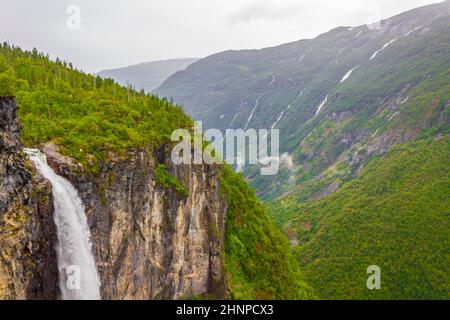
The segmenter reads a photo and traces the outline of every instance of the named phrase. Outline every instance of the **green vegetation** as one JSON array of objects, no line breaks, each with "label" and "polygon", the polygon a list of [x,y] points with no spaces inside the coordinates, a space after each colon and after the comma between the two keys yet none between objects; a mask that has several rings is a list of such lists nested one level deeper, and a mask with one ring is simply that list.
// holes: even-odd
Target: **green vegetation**
[{"label": "green vegetation", "polygon": [[165,189],[169,189],[171,187],[177,192],[182,195],[188,198],[189,194],[189,193],[181,183],[175,178],[168,174],[165,165],[161,164],[158,164],[154,172],[156,181],[158,185]]},{"label": "green vegetation", "polygon": [[4,44],[0,48],[0,95],[15,95],[19,105],[19,117],[23,126],[22,139],[26,146],[36,146],[51,141],[61,146],[63,153],[74,158],[89,170],[95,172],[111,151],[126,156],[128,150],[150,145],[157,145],[169,139],[174,129],[182,127],[190,127],[192,123],[191,119],[183,113],[182,109],[163,99],[120,86],[112,80],[89,75],[77,70],[69,63],[63,62],[58,59],[54,62],[47,56],[34,50],[30,52]]},{"label": "green vegetation", "polygon": [[16,80],[14,76],[8,71],[0,73],[0,96],[13,96],[15,92]]},{"label": "green vegetation", "polygon": [[[393,140],[397,143],[415,138],[420,131],[448,118],[439,118],[448,103],[450,88],[450,35],[448,31],[449,5],[448,1],[401,14],[385,21],[386,32],[373,32],[363,26],[350,29],[343,27],[334,29],[313,39],[299,41],[261,50],[227,51],[213,55],[170,77],[157,91],[164,96],[172,97],[197,119],[203,120],[204,128],[244,128],[257,100],[259,102],[247,128],[269,129],[276,123],[276,128],[280,130],[280,153],[290,153],[299,173],[283,171],[272,177],[260,177],[257,168],[246,166],[243,173],[263,200],[272,200],[291,192],[300,184],[321,178],[322,173],[337,162],[352,164],[339,173],[341,179],[354,178],[360,167],[366,163],[373,151],[359,156],[351,150],[356,146],[363,147],[377,139],[384,140],[385,146],[376,140],[376,147],[389,148]],[[375,59],[370,60],[371,55],[393,39],[397,40],[380,52]],[[316,118],[317,108],[327,95],[327,101]],[[351,76],[341,83],[342,78],[349,70],[353,70]],[[417,29],[405,38],[407,31]]]},{"label": "green vegetation", "polygon": [[[293,199],[285,199],[271,206],[273,216],[289,237],[294,237],[299,243],[293,249],[308,281],[317,291],[318,297],[328,299],[450,299],[450,285],[448,281],[450,270],[450,235],[449,214],[450,210],[449,189],[450,177],[449,172],[450,140],[447,135],[396,146],[384,157],[372,159],[358,178],[345,184],[339,191],[323,199],[298,203]],[[371,291],[366,288],[366,268],[371,265],[379,265],[382,271],[382,289]]]},{"label": "green vegetation", "polygon": [[[169,101],[119,86],[111,80],[107,80],[77,71],[69,64],[59,61],[53,62],[37,51],[29,52],[4,44],[0,48],[0,93],[7,95],[15,95],[19,103],[20,119],[23,125],[22,138],[27,146],[39,146],[50,140],[60,146],[63,153],[72,157],[82,164],[87,172],[95,175],[101,164],[107,163],[110,151],[118,153],[121,159],[126,159],[129,151],[139,148],[150,149],[168,141],[173,130],[181,127],[192,128],[192,121],[179,107],[172,105]],[[226,240],[224,256],[232,298],[241,299],[265,298],[270,299],[298,299],[314,297],[310,289],[304,282],[297,263],[286,241],[270,220],[267,214],[247,186],[244,180],[225,166],[221,180],[221,191],[229,204],[225,235]],[[178,180],[170,175],[163,164],[158,164],[154,172],[157,184],[164,189],[172,188],[181,195],[188,196],[188,192]]]},{"label": "green vegetation", "polygon": [[310,299],[315,297],[312,291],[305,283],[303,277],[286,241],[270,220],[264,209],[241,177],[233,172],[228,166],[224,166],[223,175],[221,181],[221,187],[226,197],[228,204],[227,223],[225,237],[225,254],[226,266],[229,276],[229,283],[231,291],[231,298],[236,299]]}]

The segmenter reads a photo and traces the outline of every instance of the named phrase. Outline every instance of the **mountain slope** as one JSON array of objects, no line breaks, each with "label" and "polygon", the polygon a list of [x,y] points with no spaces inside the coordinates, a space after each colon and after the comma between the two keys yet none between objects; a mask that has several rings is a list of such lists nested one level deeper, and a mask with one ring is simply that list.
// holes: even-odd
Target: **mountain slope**
[{"label": "mountain slope", "polygon": [[100,71],[98,75],[103,78],[109,78],[113,79],[120,84],[124,86],[132,85],[135,89],[143,89],[147,92],[151,92],[161,85],[165,80],[178,71],[182,70],[199,59],[189,58],[191,59],[176,59],[143,63],[126,67]]},{"label": "mountain slope", "polygon": [[224,167],[221,187],[228,201],[227,224],[225,235],[225,246],[226,266],[229,277],[230,298],[235,299],[311,299],[315,297],[313,291],[309,286],[305,285],[306,279],[299,270],[295,259],[291,259],[290,250],[287,242],[274,227],[266,212],[255,196],[253,192],[249,190],[243,179],[233,172],[230,167]]},{"label": "mountain slope", "polygon": [[[195,165],[175,166],[171,160],[171,132],[178,128],[192,129],[192,120],[178,107],[163,99],[122,87],[109,79],[103,79],[79,72],[70,64],[59,60],[55,62],[36,50],[28,52],[4,43],[0,48],[0,95],[16,96],[19,106],[19,119],[23,127],[22,138],[25,145],[43,150],[55,172],[67,178],[77,189],[84,203],[92,237],[94,255],[102,283],[102,297],[112,299],[162,299],[204,296],[215,298],[314,298],[312,291],[305,283],[285,240],[242,179],[222,166]],[[8,269],[6,279],[0,278],[0,298],[9,296],[3,292],[4,283],[15,283]],[[0,267],[20,264],[15,255],[5,256],[8,262],[3,263],[3,254]],[[31,238],[26,234],[21,239],[7,233],[7,242],[13,244],[22,239]],[[3,229],[4,211],[15,210],[2,205],[0,213],[0,229]],[[13,173],[6,172],[5,181],[17,179]],[[0,184],[0,194],[7,194],[8,188]],[[45,258],[41,255],[30,262],[40,263]],[[289,261],[290,268],[286,268],[279,261]],[[2,129],[0,136],[9,137]],[[246,201],[237,202],[244,194]],[[12,163],[5,160],[6,168]]]},{"label": "mountain slope", "polygon": [[[450,0],[445,2],[416,9],[385,20],[375,30],[364,26],[353,28],[337,28],[316,38],[267,49],[223,52],[203,59],[169,78],[156,92],[161,95],[171,97],[194,117],[204,121],[204,128],[244,128],[249,121],[249,128],[280,128],[281,153],[289,159],[277,176],[261,177],[257,167],[247,166],[243,172],[261,198],[265,200],[272,217],[286,234],[306,275],[320,298],[335,299],[448,299],[449,285],[445,278],[449,271],[448,246],[450,235],[448,231],[449,189],[448,185],[450,116]],[[366,286],[367,268],[371,265],[380,265],[382,272],[382,290],[369,291]]]},{"label": "mountain slope", "polygon": [[[372,160],[357,179],[346,184],[334,194],[321,200],[315,200],[299,204],[294,199],[279,201],[271,207],[272,216],[284,229],[294,246],[294,250],[311,284],[315,287],[320,298],[331,299],[450,299],[450,286],[447,280],[450,272],[450,237],[449,214],[450,210],[449,191],[449,181],[450,137],[444,136],[435,139],[431,138],[394,147],[386,156]],[[382,277],[381,290],[370,291],[366,289],[367,269],[371,264],[381,267]]]},{"label": "mountain slope", "polygon": [[[340,27],[313,39],[300,41],[268,49],[223,52],[201,60],[166,80],[156,92],[161,96],[171,97],[196,119],[204,120],[204,128],[243,128],[248,120],[250,128],[280,128],[281,153],[286,153],[292,158],[294,166],[273,177],[260,177],[256,168],[245,168],[245,175],[263,198],[272,199],[296,189],[299,184],[321,179],[325,171],[337,172],[332,180],[320,181],[316,195],[338,178],[342,180],[353,178],[370,157],[385,153],[392,145],[413,139],[420,131],[436,124],[446,107],[449,78],[450,56],[450,34],[448,30],[448,20],[450,16],[450,0],[439,4],[419,8],[382,21],[379,29],[369,29],[366,25],[354,28]],[[432,93],[438,101],[430,102]]]}]

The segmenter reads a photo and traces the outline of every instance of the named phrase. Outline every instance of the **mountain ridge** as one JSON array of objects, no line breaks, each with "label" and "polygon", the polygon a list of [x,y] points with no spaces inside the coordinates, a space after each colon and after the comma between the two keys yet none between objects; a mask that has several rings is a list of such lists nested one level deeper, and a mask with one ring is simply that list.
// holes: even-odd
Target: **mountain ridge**
[{"label": "mountain ridge", "polygon": [[[221,299],[232,297],[243,299],[310,299],[316,296],[306,283],[284,237],[274,226],[267,213],[243,180],[228,168],[215,165],[175,165],[170,158],[173,145],[170,139],[172,132],[181,127],[193,131],[193,122],[181,109],[167,100],[120,86],[111,79],[105,79],[78,71],[70,63],[50,60],[47,55],[34,50],[28,52],[4,42],[0,47],[0,96],[10,96],[0,99],[0,240],[0,282],[0,299],[17,299],[34,298],[57,299],[57,275],[48,276],[56,267],[53,210],[50,186],[46,183],[39,188],[33,182],[23,193],[21,189],[35,171],[21,150],[23,146],[39,149],[47,155],[48,163],[56,173],[70,181],[83,201],[91,234],[94,257],[101,282],[101,297],[108,299],[175,299],[199,297]],[[15,115],[16,107],[13,96],[17,101],[20,126]],[[286,261],[290,268],[285,268],[276,261]]]},{"label": "mountain ridge", "polygon": [[[280,130],[280,153],[287,159],[277,176],[261,177],[257,166],[244,166],[244,175],[267,207],[272,218],[287,237],[302,268],[321,299],[448,299],[449,283],[441,284],[442,275],[448,274],[448,256],[443,249],[450,239],[446,219],[450,204],[448,197],[448,142],[450,134],[450,0],[406,12],[384,20],[373,26],[339,27],[315,38],[259,50],[229,51],[210,56],[173,75],[155,91],[161,96],[171,97],[196,120],[203,120],[203,128],[275,128]],[[366,286],[367,268],[371,265],[379,266],[386,282],[380,290],[369,291]]]},{"label": "mountain ridge", "polygon": [[174,59],[159,60],[140,63],[124,67],[107,69],[100,71],[96,74],[104,78],[111,78],[124,86],[130,85],[137,89],[143,89],[147,92],[151,92],[170,76],[180,70],[184,69],[191,64],[199,60],[198,58],[180,58]]},{"label": "mountain ridge", "polygon": [[[403,104],[411,104],[412,93],[419,84],[426,82],[428,76],[445,78],[445,66],[450,63],[446,54],[448,35],[447,19],[450,14],[450,1],[415,9],[382,21],[377,29],[372,30],[365,26],[350,28],[340,27],[310,40],[303,40],[267,49],[244,51],[229,51],[213,55],[197,62],[170,77],[156,91],[158,95],[172,98],[197,120],[202,120],[205,128],[213,127],[223,130],[230,128],[242,128],[250,118],[250,127],[268,129],[272,127],[280,128],[281,146],[280,154],[289,153],[297,167],[302,167],[315,176],[333,164],[344,151],[349,151],[373,135],[380,135],[382,125],[403,114],[396,109]],[[254,169],[247,167],[245,173],[260,196],[277,197],[295,185],[286,181],[257,178]],[[313,147],[307,140],[308,135],[318,134],[325,121],[333,122],[335,140],[320,148]],[[377,127],[361,127],[364,121],[381,117],[375,112],[390,114],[386,120],[376,119]],[[285,190],[271,192],[278,183],[286,185]],[[258,105],[254,114],[249,117],[255,105],[256,100]],[[325,158],[316,164],[312,162],[319,157]],[[326,142],[315,139],[317,144]],[[385,152],[384,148],[374,152]]]}]

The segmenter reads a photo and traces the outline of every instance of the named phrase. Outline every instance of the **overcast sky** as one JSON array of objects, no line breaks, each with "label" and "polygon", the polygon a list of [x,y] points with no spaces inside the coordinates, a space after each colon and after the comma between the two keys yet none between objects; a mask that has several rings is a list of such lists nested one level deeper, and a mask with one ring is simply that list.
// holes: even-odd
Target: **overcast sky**
[{"label": "overcast sky", "polygon": [[[203,57],[213,53],[231,49],[260,48],[316,36],[338,26],[358,26],[391,16],[416,7],[442,1],[423,0],[159,0],[0,0],[0,41],[7,41],[28,49],[33,47],[50,54],[52,58],[58,57],[73,62],[75,66],[89,72],[96,72],[103,69],[130,65],[142,62],[174,58]],[[77,11],[66,12],[72,4],[80,8],[80,29],[77,28]]]}]

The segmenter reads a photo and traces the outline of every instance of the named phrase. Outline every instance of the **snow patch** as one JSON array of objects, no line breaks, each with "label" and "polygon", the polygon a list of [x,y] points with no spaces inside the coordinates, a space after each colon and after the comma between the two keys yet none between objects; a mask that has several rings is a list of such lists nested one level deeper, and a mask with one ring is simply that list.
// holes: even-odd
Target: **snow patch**
[{"label": "snow patch", "polygon": [[379,127],[371,136],[372,138],[376,136],[380,130]]},{"label": "snow patch", "polygon": [[409,96],[406,97],[406,98],[402,100],[400,104],[404,104],[404,103],[408,102],[409,98]]},{"label": "snow patch", "polygon": [[275,127],[282,118],[286,110],[288,110],[290,108],[290,104],[285,111],[284,109],[280,114],[276,121],[275,121],[271,127],[271,129],[274,129]]},{"label": "snow patch", "polygon": [[351,75],[353,71],[359,67],[360,66],[357,66],[353,68],[347,72],[341,80],[340,83],[342,83],[348,79]]},{"label": "snow patch", "polygon": [[369,60],[373,60],[378,54],[380,52],[387,48],[389,46],[396,41],[398,40],[396,39],[394,39],[388,42],[379,50],[378,50],[371,56]]},{"label": "snow patch", "polygon": [[246,124],[244,128],[245,131],[247,129],[249,124],[250,124],[250,120],[251,121],[258,106],[260,98],[259,97],[256,101],[254,108],[253,108],[251,113],[248,119],[247,120]]},{"label": "snow patch", "polygon": [[416,27],[413,29],[407,32],[404,36],[405,37],[409,36],[411,34],[416,31],[420,30],[423,26],[424,25],[419,25],[421,26]]},{"label": "snow patch", "polygon": [[306,53],[304,53],[300,58],[299,56],[298,63],[302,62],[305,57],[306,57]]},{"label": "snow patch", "polygon": [[422,35],[426,33],[432,29],[430,28],[424,28],[420,33],[420,35]]},{"label": "snow patch", "polygon": [[409,31],[403,36],[406,37],[410,35],[410,34],[414,32],[414,29]]},{"label": "snow patch", "polygon": [[389,121],[390,121],[400,113],[398,111],[394,113],[388,120]]},{"label": "snow patch", "polygon": [[328,100],[328,95],[327,95],[320,105],[317,108],[316,114],[315,117],[317,117],[321,110]]},{"label": "snow patch", "polygon": [[228,126],[230,129],[232,125],[240,113],[241,112],[237,112],[237,114],[236,112],[232,119],[229,125]]},{"label": "snow patch", "polygon": [[269,86],[270,88],[275,81],[275,75],[272,75],[272,79],[269,84]]}]

